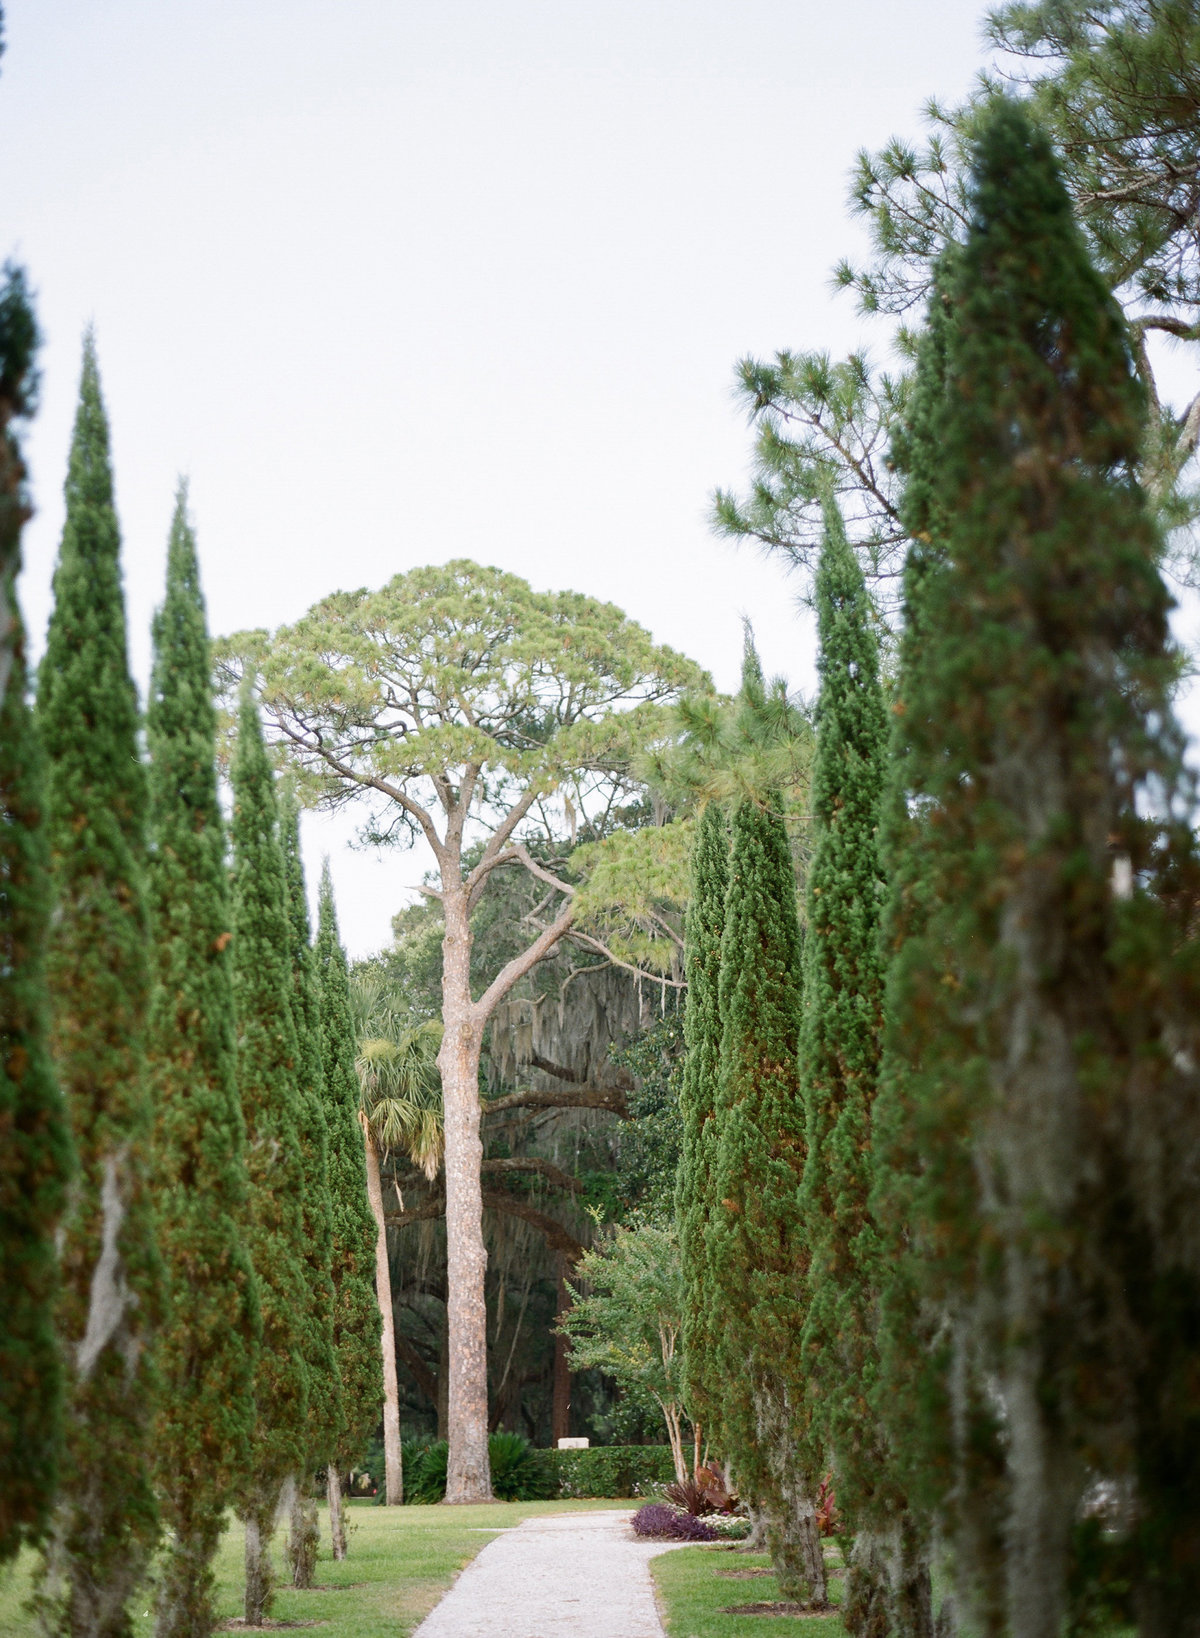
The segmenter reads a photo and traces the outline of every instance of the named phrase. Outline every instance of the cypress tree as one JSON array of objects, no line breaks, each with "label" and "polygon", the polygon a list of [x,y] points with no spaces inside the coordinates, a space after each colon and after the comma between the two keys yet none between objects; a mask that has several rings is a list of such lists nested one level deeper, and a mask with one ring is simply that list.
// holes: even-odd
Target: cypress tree
[{"label": "cypress tree", "polygon": [[24,465],[11,422],[32,412],[37,331],[21,273],[10,269],[0,296],[0,621],[4,626],[7,668],[0,679],[0,1302],[5,1316],[0,1336],[0,1563],[43,1530],[57,1481],[64,1379],[52,1321],[58,1288],[54,1233],[61,1215],[71,1160],[69,1131],[48,1048],[45,950],[49,905],[49,871],[44,823],[43,756],[28,703],[25,633],[15,593],[22,527],[28,516]]},{"label": "cypress tree", "polygon": [[682,1140],[676,1191],[676,1211],[686,1303],[683,1333],[687,1403],[693,1420],[701,1420],[712,1436],[720,1440],[720,1410],[726,1387],[716,1361],[717,1338],[711,1333],[706,1240],[715,1205],[717,1126],[715,1117],[721,1046],[719,979],[728,874],[728,823],[721,805],[710,801],[699,816],[692,852],[690,893],[685,925],[685,967],[687,994],[684,1017],[685,1055],[680,1101]]},{"label": "cypress tree", "polygon": [[315,962],[319,1004],[324,1097],[328,1136],[328,1168],[332,1213],[333,1340],[342,1387],[343,1427],[327,1466],[331,1542],[335,1559],[345,1558],[347,1547],[341,1508],[341,1474],[360,1461],[379,1418],[382,1393],[380,1340],[381,1322],[374,1286],[375,1228],[368,1199],[363,1136],[358,1119],[359,1095],[347,960],[338,935],[332,882],[327,860],[321,876]]},{"label": "cypress tree", "polygon": [[[793,866],[783,819],[772,801],[743,800],[734,812],[717,998],[723,1027],[716,1104],[715,1206],[707,1232],[710,1334],[720,1338],[717,1352],[724,1388],[721,1424],[739,1483],[762,1506],[767,1518],[769,1543],[785,1595],[825,1603],[824,1567],[815,1517],[815,1484],[799,1461],[797,1389],[805,1262],[801,1240],[800,1187],[805,1155],[804,1113],[799,1081],[798,1042],[801,1011],[800,937]],[[757,657],[748,642],[742,693],[750,710],[762,709],[766,697]]]},{"label": "cypress tree", "polygon": [[147,718],[151,852],[149,878],[154,964],[147,1046],[156,1118],[154,1156],[159,1240],[171,1281],[171,1298],[159,1350],[163,1391],[154,1443],[159,1492],[170,1539],[159,1591],[158,1638],[206,1638],[213,1624],[211,1564],[235,1489],[250,1467],[249,1436],[254,1424],[254,1374],[260,1327],[256,1283],[242,1233],[247,1197],[245,1133],[237,1086],[231,952],[232,914],[215,764],[216,717],[212,698],[206,617],[185,485],[180,485],[169,537],[165,601],[154,621],[154,664]]},{"label": "cypress tree", "polygon": [[231,767],[234,889],[233,959],[239,1089],[246,1130],[249,1183],[247,1238],[258,1282],[262,1319],[262,1344],[255,1375],[257,1416],[251,1440],[252,1469],[236,1505],[246,1529],[245,1621],[260,1625],[269,1607],[272,1581],[269,1546],[284,1484],[305,1468],[310,1377],[305,1357],[309,1299],[304,1240],[305,1175],[299,1132],[297,1076],[298,1048],[292,1001],[292,938],[284,857],[279,835],[275,787],[252,691],[247,683],[240,699],[237,740]]},{"label": "cypress tree", "polygon": [[296,1474],[292,1500],[289,1550],[295,1586],[311,1586],[318,1543],[316,1504],[310,1493],[311,1473],[331,1460],[344,1424],[340,1376],[333,1338],[334,1289],[331,1274],[333,1236],[320,1017],[300,844],[299,811],[295,796],[288,791],[280,804],[280,828],[284,859],[291,941],[292,1008],[297,1040],[297,1116],[304,1175],[303,1239],[307,1295],[303,1349],[309,1380],[305,1467]]},{"label": "cypress tree", "polygon": [[59,1326],[69,1367],[67,1437],[58,1506],[39,1591],[41,1617],[48,1630],[117,1635],[128,1631],[127,1601],[142,1578],[158,1530],[150,1442],[157,1388],[153,1342],[161,1310],[162,1269],[155,1245],[148,1167],[152,1119],[143,1049],[149,976],[145,889],[145,774],[138,755],[138,707],[126,660],[125,621],[109,445],[93,339],[85,338],[81,386],[66,485],[66,518],[54,580],[54,608],[39,678],[38,719],[47,760],[47,814],[54,906],[47,961],[54,1063],[67,1103],[79,1168],[61,1242],[63,1287]]},{"label": "cypress tree", "polygon": [[[812,782],[813,852],[806,885],[807,930],[804,949],[804,1011],[800,1055],[806,1102],[807,1150],[803,1187],[809,1302],[802,1339],[808,1463],[814,1470],[832,1461],[839,1507],[855,1532],[843,1615],[851,1632],[873,1632],[887,1622],[900,1632],[929,1631],[929,1575],[902,1563],[885,1566],[879,1538],[903,1510],[894,1483],[888,1484],[886,1448],[869,1400],[878,1374],[875,1321],[881,1272],[877,1234],[868,1208],[873,1178],[872,1120],[881,1045],[883,965],[879,931],[884,889],[880,859],[880,823],[887,740],[886,716],[868,594],[836,504],[829,502],[815,589],[820,647],[816,758]],[[888,1599],[889,1583],[900,1597]]]},{"label": "cypress tree", "polygon": [[[913,632],[901,652],[894,903],[880,1127],[890,1146],[877,1198],[900,1267],[881,1388],[899,1460],[950,1520],[965,1581],[989,1626],[1029,1638],[1058,1635],[1086,1564],[1080,1502],[1096,1475],[1133,1485],[1132,1569],[1143,1633],[1197,1631],[1200,1524],[1200,1426],[1193,1379],[1200,1296],[1196,1185],[1186,1153],[1200,1131],[1195,1063],[1197,864],[1187,820],[1193,798],[1168,700],[1175,673],[1153,516],[1135,478],[1146,410],[1120,313],[1090,263],[1048,144],[1017,105],[998,99],[977,136],[967,241],[941,268],[908,431],[898,448],[914,545],[905,579]],[[895,1313],[926,1314],[924,1358],[896,1343]]]}]

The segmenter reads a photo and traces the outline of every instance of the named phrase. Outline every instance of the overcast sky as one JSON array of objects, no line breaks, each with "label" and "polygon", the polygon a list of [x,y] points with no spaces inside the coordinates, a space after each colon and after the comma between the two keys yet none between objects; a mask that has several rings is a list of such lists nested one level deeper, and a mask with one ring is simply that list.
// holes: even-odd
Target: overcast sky
[{"label": "overcast sky", "polygon": [[[135,672],[144,690],[176,475],[188,473],[213,632],[289,621],[330,590],[380,584],[401,569],[464,555],[523,574],[538,588],[569,587],[610,600],[733,686],[743,613],[753,621],[767,667],[811,687],[813,637],[782,567],[712,537],[706,521],[712,487],[744,481],[750,438],[731,391],[736,358],[789,346],[846,349],[872,334],[828,284],[831,265],[862,242],[844,207],[846,176],[857,148],[918,130],[923,100],[961,96],[979,65],[981,8],[964,0],[218,0],[6,0],[8,48],[0,79],[0,248],[28,266],[44,333],[42,406],[27,443],[37,515],[26,532],[23,601],[36,647],[43,641],[84,324],[94,320],[110,418]],[[424,860],[349,853],[346,825],[305,818],[310,875],[331,848],[343,930],[354,955],[379,947]]]}]

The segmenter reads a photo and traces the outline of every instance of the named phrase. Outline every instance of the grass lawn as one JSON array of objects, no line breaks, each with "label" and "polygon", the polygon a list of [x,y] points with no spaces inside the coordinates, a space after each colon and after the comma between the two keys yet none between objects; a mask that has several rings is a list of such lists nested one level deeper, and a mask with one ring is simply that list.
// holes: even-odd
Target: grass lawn
[{"label": "grass lawn", "polygon": [[[684,1547],[650,1561],[669,1638],[802,1638],[845,1638],[845,1629],[838,1615],[798,1617],[722,1613],[729,1606],[780,1601],[781,1595],[767,1555],[736,1551],[725,1545]],[[834,1603],[841,1598],[841,1582],[833,1579],[830,1590]],[[828,1562],[836,1576],[836,1549],[826,1548]]]},{"label": "grass lawn", "polygon": [[[533,1515],[637,1506],[630,1502],[592,1500],[494,1504],[477,1506],[414,1506],[394,1509],[353,1503],[347,1512],[349,1547],[347,1560],[335,1564],[328,1555],[328,1533],[322,1508],[322,1548],[317,1577],[322,1586],[302,1593],[283,1583],[283,1530],[277,1534],[274,1554],[279,1585],[271,1618],[277,1622],[320,1622],[319,1638],[406,1638],[447,1588],[454,1577],[493,1536],[487,1532],[512,1526]],[[0,1638],[32,1638],[36,1626],[22,1607],[28,1595],[34,1555],[26,1552],[15,1566],[0,1570]],[[223,1539],[216,1561],[219,1622],[241,1616],[243,1530],[234,1519]],[[148,1590],[134,1608],[136,1638],[149,1638],[153,1630],[152,1595]]]}]

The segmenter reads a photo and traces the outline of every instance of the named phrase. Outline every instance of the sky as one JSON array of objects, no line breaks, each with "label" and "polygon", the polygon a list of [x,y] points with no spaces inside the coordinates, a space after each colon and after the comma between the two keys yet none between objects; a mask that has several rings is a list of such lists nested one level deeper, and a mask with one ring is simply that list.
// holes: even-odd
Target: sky
[{"label": "sky", "polygon": [[[539,589],[570,588],[615,602],[663,641],[699,660],[726,689],[737,683],[743,616],[750,619],[767,669],[811,690],[815,638],[782,565],[713,536],[707,520],[714,486],[741,487],[749,472],[750,432],[732,389],[737,358],[788,348],[886,346],[829,282],[833,264],[865,243],[844,202],[855,151],[919,130],[922,103],[965,94],[982,60],[981,6],[957,0],[236,0],[5,0],[7,50],[0,73],[0,250],[27,266],[44,335],[41,408],[26,440],[36,515],[26,531],[22,598],[36,652],[44,640],[83,330],[94,322],[112,436],[134,672],[145,692],[151,615],[162,594],[166,539],[177,476],[187,474],[213,633],[289,622],[331,590],[380,585],[402,569],[464,556],[520,573]],[[352,956],[378,949],[427,864],[423,855],[353,851],[348,819],[304,816],[309,885],[329,851],[343,932]]]}]

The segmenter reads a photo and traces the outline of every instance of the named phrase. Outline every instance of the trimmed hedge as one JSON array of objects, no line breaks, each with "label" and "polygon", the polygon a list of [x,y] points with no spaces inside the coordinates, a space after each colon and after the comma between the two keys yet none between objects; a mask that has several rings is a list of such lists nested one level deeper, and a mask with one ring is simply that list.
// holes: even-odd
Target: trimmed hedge
[{"label": "trimmed hedge", "polygon": [[538,1452],[554,1485],[552,1496],[567,1498],[626,1498],[649,1494],[654,1487],[674,1480],[675,1473],[670,1446],[616,1446],[561,1450],[547,1450]]}]

